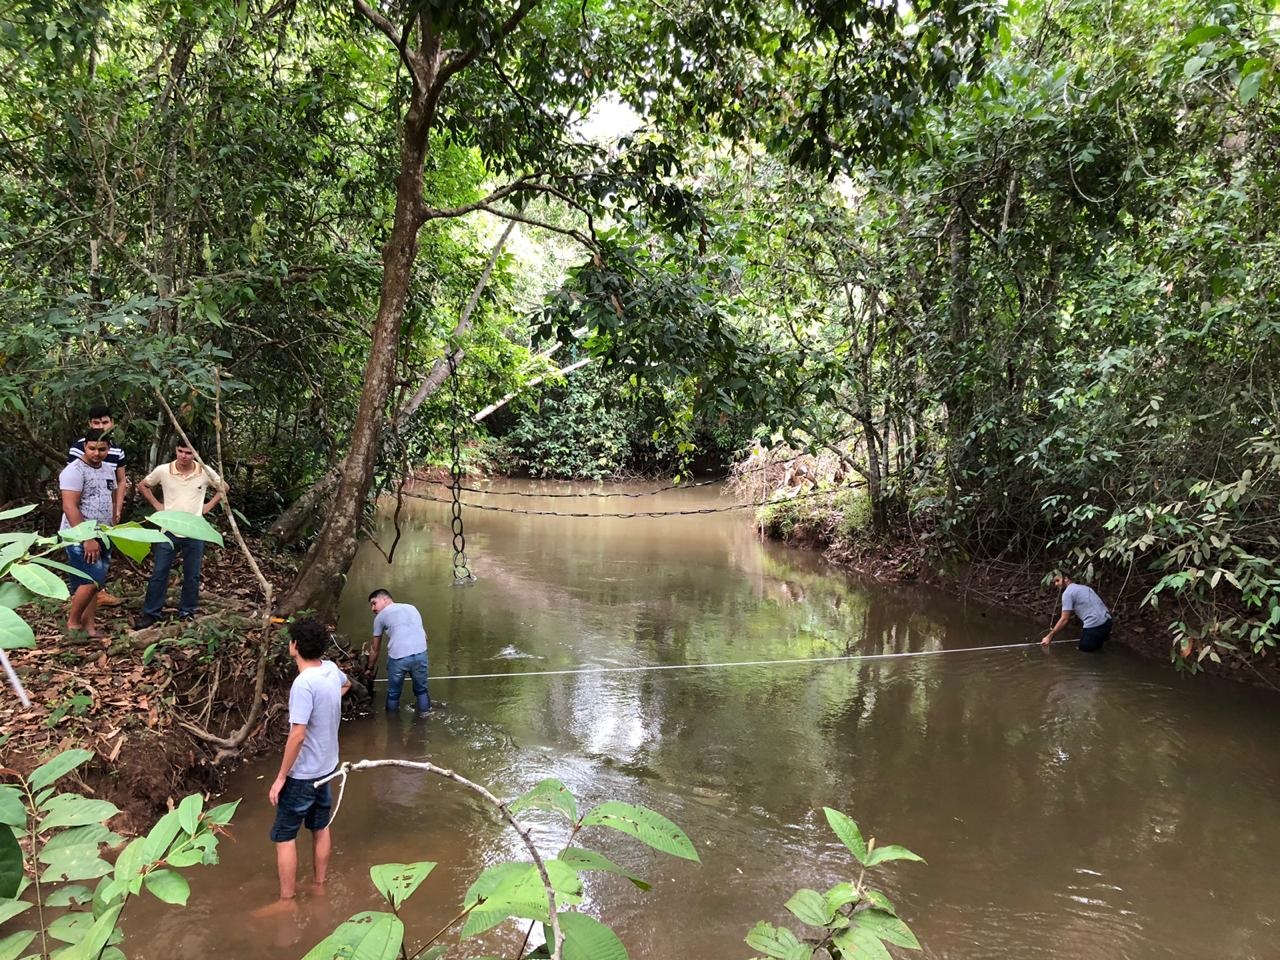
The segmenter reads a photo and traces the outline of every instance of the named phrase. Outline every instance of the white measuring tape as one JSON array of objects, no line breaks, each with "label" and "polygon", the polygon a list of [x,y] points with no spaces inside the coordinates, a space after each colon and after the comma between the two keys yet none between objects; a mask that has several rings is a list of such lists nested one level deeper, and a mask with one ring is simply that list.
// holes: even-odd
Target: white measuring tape
[{"label": "white measuring tape", "polygon": [[[1021,643],[935,650],[806,658],[679,664],[605,667],[586,667],[552,670],[518,671],[499,673],[433,676],[428,679],[435,681],[502,678],[532,676],[556,676],[586,674],[627,673],[762,666],[900,659],[960,653],[968,653],[1016,649],[1040,646],[1039,641]],[[1052,640],[1053,644],[1077,642],[1069,639]],[[374,683],[386,683],[386,678],[377,678]]]}]

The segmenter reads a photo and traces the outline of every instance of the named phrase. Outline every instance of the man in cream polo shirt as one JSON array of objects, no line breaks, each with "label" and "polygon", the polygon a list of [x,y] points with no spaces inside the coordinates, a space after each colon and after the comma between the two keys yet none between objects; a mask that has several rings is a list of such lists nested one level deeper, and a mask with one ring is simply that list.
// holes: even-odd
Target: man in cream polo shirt
[{"label": "man in cream polo shirt", "polygon": [[[200,515],[206,514],[216,506],[228,488],[215,471],[196,462],[193,450],[179,437],[176,443],[174,460],[158,466],[140,482],[139,491],[156,510],[175,510]],[[168,543],[155,543],[153,553],[154,566],[144,601],[143,612],[134,623],[135,629],[143,629],[161,620],[175,551],[182,555],[183,577],[179,613],[180,620],[194,618],[199,598],[199,581],[205,541],[168,535]],[[154,495],[156,486],[162,491],[163,503]],[[206,493],[211,486],[215,490],[214,496],[206,501]]]}]

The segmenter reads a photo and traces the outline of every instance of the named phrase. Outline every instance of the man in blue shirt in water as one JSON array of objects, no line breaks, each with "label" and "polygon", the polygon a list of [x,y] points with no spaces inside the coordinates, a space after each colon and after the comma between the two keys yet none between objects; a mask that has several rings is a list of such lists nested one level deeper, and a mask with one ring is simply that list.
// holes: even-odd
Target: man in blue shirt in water
[{"label": "man in blue shirt in water", "polygon": [[1070,577],[1064,574],[1055,574],[1052,581],[1055,588],[1061,590],[1061,615],[1056,623],[1041,641],[1042,646],[1050,644],[1056,634],[1066,628],[1073,612],[1081,619],[1083,627],[1079,643],[1079,650],[1087,652],[1100,651],[1111,633],[1113,624],[1109,610],[1096,592],[1086,585],[1074,583]]},{"label": "man in blue shirt in water", "polygon": [[406,673],[411,677],[419,713],[425,713],[432,708],[428,690],[428,669],[427,636],[420,613],[413,605],[395,602],[387,589],[377,589],[369,595],[370,608],[375,614],[372,632],[372,641],[368,659],[368,670],[371,675],[376,666],[383,632],[388,635],[387,648],[388,689],[385,708],[387,712],[397,712]]}]

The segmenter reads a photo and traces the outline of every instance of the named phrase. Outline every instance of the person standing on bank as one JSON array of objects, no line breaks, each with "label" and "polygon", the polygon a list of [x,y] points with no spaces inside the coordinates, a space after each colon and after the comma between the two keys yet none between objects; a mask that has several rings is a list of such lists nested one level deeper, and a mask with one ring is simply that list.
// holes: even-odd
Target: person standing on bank
[{"label": "person standing on bank", "polygon": [[369,604],[375,615],[372,632],[372,641],[368,658],[368,670],[371,675],[376,666],[383,632],[388,633],[387,652],[388,689],[385,708],[387,712],[397,712],[406,673],[411,677],[419,714],[431,710],[431,702],[428,691],[428,667],[427,636],[420,613],[413,605],[395,602],[388,590],[378,589],[369,594]]},{"label": "person standing on bank", "polygon": [[[122,448],[109,443],[108,453],[104,461],[114,472],[116,482],[113,498],[113,514],[109,522],[119,524],[122,519],[124,502],[128,487],[128,482],[125,467],[126,455]],[[110,408],[105,405],[93,405],[88,412],[88,425],[90,430],[99,430],[105,435],[114,427],[114,420]],[[67,456],[67,464],[84,459],[86,438],[82,436],[70,446]],[[98,606],[115,606],[121,604],[121,600],[106,590],[104,586],[98,593],[96,600]]]},{"label": "person standing on bank", "polygon": [[[158,466],[141,481],[139,490],[153,508],[203,515],[214,509],[229,488],[215,471],[196,462],[194,450],[179,437],[176,442],[174,460]],[[134,621],[135,629],[147,628],[162,619],[171,568],[175,552],[181,553],[183,572],[179,619],[194,619],[199,599],[199,584],[205,541],[166,534],[167,542],[154,544],[153,569],[145,597],[142,614]],[[157,486],[162,491],[163,503],[152,492]],[[206,492],[212,485],[215,496],[206,501]]]},{"label": "person standing on bank", "polygon": [[339,759],[338,733],[342,710],[341,701],[351,685],[349,679],[332,661],[321,659],[329,641],[326,627],[313,618],[289,624],[289,654],[293,657],[298,673],[292,684],[289,697],[289,733],[278,775],[269,789],[268,798],[277,811],[269,837],[275,844],[280,900],[283,905],[294,900],[297,868],[296,836],[304,824],[312,833],[314,881],[318,887],[325,883],[331,848],[332,791],[328,783],[317,786],[315,781],[325,778],[337,768]]},{"label": "person standing on bank", "polygon": [[[66,530],[89,519],[103,525],[111,525],[115,515],[117,476],[115,468],[106,462],[109,446],[102,430],[90,429],[82,440],[84,456],[72,460],[59,474],[59,485],[63,512],[59,529]],[[80,573],[70,579],[71,596],[66,627],[70,631],[83,630],[90,638],[97,639],[104,635],[97,630],[95,620],[99,592],[106,581],[110,560],[109,540],[95,537],[67,545],[66,552],[69,565]]]},{"label": "person standing on bank", "polygon": [[1073,582],[1066,574],[1055,574],[1052,580],[1054,587],[1061,591],[1061,615],[1048,634],[1041,640],[1041,644],[1047,646],[1059,632],[1066,628],[1073,612],[1080,618],[1083,628],[1079,642],[1079,650],[1087,652],[1099,651],[1110,636],[1113,624],[1110,612],[1098,594],[1091,587]]}]

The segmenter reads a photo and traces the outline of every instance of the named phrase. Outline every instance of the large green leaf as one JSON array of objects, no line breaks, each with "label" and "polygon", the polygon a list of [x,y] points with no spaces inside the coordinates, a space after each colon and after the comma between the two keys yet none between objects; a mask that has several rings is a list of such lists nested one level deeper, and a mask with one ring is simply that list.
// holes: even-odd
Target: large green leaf
[{"label": "large green leaf", "polygon": [[829,907],[826,898],[820,893],[814,890],[805,888],[797,891],[785,904],[786,909],[802,922],[808,925],[822,927],[830,922],[834,913]]},{"label": "large green leaf", "polygon": [[646,891],[651,889],[651,885],[613,862],[603,855],[597,852],[580,848],[570,847],[563,851],[557,859],[579,871],[586,870],[605,872],[625,877],[638,888]]},{"label": "large green leaf", "polygon": [[679,827],[662,815],[648,808],[619,801],[607,801],[587,813],[582,821],[583,826],[601,825],[606,826],[633,837],[662,852],[691,861],[700,862],[698,855],[690,840]]},{"label": "large green leaf", "polygon": [[576,823],[578,815],[576,802],[573,796],[560,780],[552,778],[542,780],[520,798],[509,804],[509,810],[514,814],[526,809],[548,809],[560,812],[572,823]]},{"label": "large green leaf", "polygon": [[838,955],[841,960],[892,960],[891,955],[874,933],[868,929],[854,926],[839,931],[831,938],[840,951]]},{"label": "large green leaf", "polygon": [[151,549],[150,544],[125,539],[117,540],[109,538],[114,549],[124,556],[136,563],[140,563],[150,555]]},{"label": "large green leaf", "polygon": [[28,946],[37,935],[37,930],[25,930],[16,932],[0,939],[0,960],[16,960],[23,955]]},{"label": "large green leaf", "polygon": [[32,558],[32,562],[56,571],[84,579],[84,573],[69,565],[53,559],[47,556],[38,556]]},{"label": "large green leaf", "polygon": [[26,810],[22,793],[15,787],[11,785],[0,785],[0,824],[6,824],[25,829],[26,819]]},{"label": "large green leaf", "polygon": [[47,863],[60,850],[75,846],[119,843],[123,838],[100,823],[96,823],[62,830],[44,842],[40,855],[40,860]]},{"label": "large green leaf", "polygon": [[11,828],[7,825],[0,825],[0,899],[10,899],[16,896],[23,878],[23,855]]},{"label": "large green leaf", "polygon": [[197,832],[200,814],[203,808],[203,797],[198,794],[189,794],[177,805],[178,824],[186,834],[193,836]]},{"label": "large green leaf", "polygon": [[854,912],[852,920],[854,927],[866,930],[880,939],[908,949],[921,949],[918,940],[903,921],[891,913],[873,908]]},{"label": "large green leaf", "polygon": [[42,858],[47,860],[47,865],[40,878],[42,882],[73,881],[93,880],[111,873],[112,868],[110,864],[99,856],[99,844],[92,843],[61,848]]},{"label": "large green leaf", "polygon": [[160,869],[147,874],[144,879],[144,884],[148,891],[165,903],[185,906],[190,895],[190,887],[185,877],[175,871],[166,869]]},{"label": "large green leaf", "polygon": [[142,862],[156,862],[164,858],[174,840],[181,830],[178,818],[178,811],[174,809],[166,812],[152,827],[146,837],[141,854]]},{"label": "large green leaf", "polygon": [[81,523],[58,532],[59,538],[65,542],[74,543],[80,543],[90,539],[94,539],[98,537],[99,522],[95,520],[85,520]]},{"label": "large green leaf", "polygon": [[63,776],[94,757],[93,751],[81,749],[70,749],[59,754],[35,770],[27,780],[32,791],[37,791],[55,782]]},{"label": "large green leaf", "polygon": [[168,538],[163,531],[144,526],[134,522],[108,527],[104,532],[111,541],[125,541],[148,544],[168,542]]},{"label": "large green leaf", "polygon": [[870,867],[883,862],[899,860],[907,860],[919,862],[926,862],[923,858],[902,846],[890,844],[882,847],[877,847],[872,850],[865,861],[865,866]]},{"label": "large green leaf", "polygon": [[34,595],[16,582],[7,581],[0,584],[0,606],[15,609],[29,603],[34,599]]},{"label": "large green leaf", "polygon": [[417,862],[409,864],[392,863],[373,866],[370,870],[371,879],[376,889],[391,905],[393,910],[398,911],[403,902],[410,896],[427,877],[437,864],[433,862]]},{"label": "large green leaf", "polygon": [[115,925],[124,904],[117,904],[110,907],[95,920],[83,939],[61,954],[58,960],[97,960],[108,942],[116,942],[121,938]]},{"label": "large green leaf", "polygon": [[404,930],[403,924],[394,914],[383,912],[362,912],[342,923],[335,931],[305,954],[302,960],[394,960],[398,957],[403,940]]},{"label": "large green leaf", "polygon": [[[557,912],[564,943],[562,955],[565,960],[627,960],[628,956],[623,945],[612,929],[590,916],[574,912]],[[548,923],[544,929],[550,943],[551,929]]]},{"label": "large green leaf", "polygon": [[91,902],[93,897],[93,891],[81,884],[65,884],[44,897],[44,905],[54,907],[69,907]]},{"label": "large green leaf", "polygon": [[49,936],[64,943],[73,944],[80,942],[88,933],[94,922],[92,913],[80,912],[62,914],[46,927]]},{"label": "large green leaf", "polygon": [[0,899],[0,925],[16,916],[35,906],[32,902],[19,900],[5,899]]},{"label": "large green leaf", "polygon": [[825,806],[823,810],[829,824],[836,835],[853,854],[859,863],[865,865],[867,854],[866,844],[855,822],[842,812]]},{"label": "large green leaf", "polygon": [[57,794],[48,800],[43,806],[46,815],[41,822],[41,830],[45,831],[60,827],[69,827],[104,822],[119,813],[119,809],[108,801],[87,798],[76,794]]},{"label": "large green leaf", "polygon": [[205,541],[223,545],[223,537],[203,516],[176,510],[161,510],[151,515],[148,519],[162,529],[177,536]]},{"label": "large green leaf", "polygon": [[[461,933],[463,938],[477,935],[508,919],[515,917],[546,922],[549,917],[546,889],[534,864],[499,864],[481,875],[468,891],[463,906],[468,906],[483,898],[483,903],[471,911]],[[582,886],[576,870],[566,864],[552,860],[544,863],[559,905],[573,905],[581,902]]]},{"label": "large green leaf", "polygon": [[7,572],[17,581],[33,593],[59,600],[69,599],[69,592],[65,582],[43,566],[31,563],[14,563]]},{"label": "large green leaf", "polygon": [[746,943],[754,949],[775,960],[811,960],[813,949],[801,943],[789,929],[777,927],[765,922],[759,922],[749,933],[746,938]]},{"label": "large green leaf", "polygon": [[38,504],[30,504],[24,506],[16,507],[0,511],[0,521],[10,520],[27,514],[35,510]]},{"label": "large green leaf", "polygon": [[34,633],[26,621],[7,606],[0,606],[0,649],[9,650],[35,647]]},{"label": "large green leaf", "polygon": [[221,804],[212,808],[206,812],[206,818],[209,823],[217,825],[225,825],[230,823],[238,806],[241,801],[238,799],[232,802]]}]

